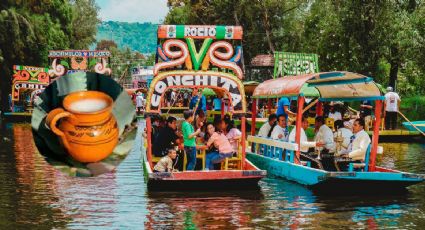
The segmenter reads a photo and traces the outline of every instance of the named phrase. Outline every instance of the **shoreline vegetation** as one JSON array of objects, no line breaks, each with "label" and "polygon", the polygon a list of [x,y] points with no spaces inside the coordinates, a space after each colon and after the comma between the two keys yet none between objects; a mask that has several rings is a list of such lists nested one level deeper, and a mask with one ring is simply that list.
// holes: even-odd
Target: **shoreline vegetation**
[{"label": "shoreline vegetation", "polygon": [[[385,87],[392,86],[406,101],[402,100],[402,110],[412,120],[423,119],[425,102],[420,95],[425,95],[425,17],[425,2],[416,0],[394,1],[371,1],[367,2],[351,1],[312,0],[302,1],[297,0],[253,1],[244,0],[232,2],[225,0],[201,1],[175,0],[167,0],[169,11],[162,24],[223,25],[241,25],[244,31],[243,39],[244,63],[246,70],[252,69],[251,60],[259,54],[272,54],[278,51],[319,54],[319,71],[350,71],[373,77],[375,81]],[[90,49],[96,43],[95,48],[110,50],[112,54],[110,66],[113,70],[113,77],[123,81],[131,77],[131,67],[141,65],[151,65],[155,57],[155,44],[151,44],[156,38],[155,24],[147,22],[139,23],[101,22],[98,12],[102,5],[96,5],[95,0],[46,0],[44,1],[4,1],[0,3],[0,32],[6,36],[0,37],[0,76],[0,102],[2,111],[7,111],[13,65],[24,65],[45,67],[49,66],[47,55],[49,50]],[[271,75],[258,74],[259,81],[263,81]],[[247,74],[247,80],[251,77]]]}]

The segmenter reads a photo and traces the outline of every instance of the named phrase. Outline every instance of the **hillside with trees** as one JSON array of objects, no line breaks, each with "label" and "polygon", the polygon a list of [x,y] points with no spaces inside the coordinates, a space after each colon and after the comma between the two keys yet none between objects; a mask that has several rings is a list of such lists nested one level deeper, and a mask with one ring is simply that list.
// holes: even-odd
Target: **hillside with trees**
[{"label": "hillside with trees", "polygon": [[111,40],[115,42],[120,49],[124,49],[127,47],[134,51],[145,54],[154,52],[156,45],[156,39],[157,25],[149,23],[133,23],[123,22],[107,21],[99,24],[97,28],[98,30],[96,37],[97,42],[100,42],[102,40]]}]

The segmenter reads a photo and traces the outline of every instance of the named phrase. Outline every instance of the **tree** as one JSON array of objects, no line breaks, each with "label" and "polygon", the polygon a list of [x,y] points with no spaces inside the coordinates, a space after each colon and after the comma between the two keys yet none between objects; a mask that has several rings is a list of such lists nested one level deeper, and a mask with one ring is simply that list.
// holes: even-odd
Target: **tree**
[{"label": "tree", "polygon": [[72,21],[71,26],[72,26],[71,46],[72,49],[88,49],[89,45],[90,45],[96,41],[97,25],[101,22],[97,17],[99,7],[96,5],[95,0],[72,0]]},{"label": "tree", "polygon": [[113,48],[111,47],[118,48],[117,44],[112,40],[102,40],[98,42],[96,46],[96,50],[110,50]]},{"label": "tree", "polygon": [[[90,12],[91,16],[88,18],[96,17],[98,11],[86,11],[87,9],[74,8],[77,6],[86,6],[85,3],[93,5],[95,1],[89,0],[77,0],[73,1],[67,0],[20,1],[12,1],[1,1],[0,6],[0,77],[0,92],[1,107],[4,112],[8,107],[8,94],[10,93],[12,70],[12,66],[16,64],[22,65],[43,66],[48,67],[48,51],[55,49],[85,48],[95,34],[95,30],[92,30],[81,21],[81,25],[89,31],[82,33],[77,33],[78,29],[74,29],[79,26],[76,20],[76,15],[83,18],[85,13]],[[91,21],[92,26],[96,26],[97,21]]]}]

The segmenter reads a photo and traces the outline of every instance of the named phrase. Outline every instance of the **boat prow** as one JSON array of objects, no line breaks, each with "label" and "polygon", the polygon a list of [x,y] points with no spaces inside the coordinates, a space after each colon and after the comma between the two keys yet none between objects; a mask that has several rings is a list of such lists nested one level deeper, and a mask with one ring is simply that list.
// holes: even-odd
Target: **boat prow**
[{"label": "boat prow", "polygon": [[376,167],[376,171],[372,172],[331,172],[293,163],[287,161],[283,161],[254,153],[247,153],[247,158],[251,160],[254,164],[261,168],[266,170],[269,174],[302,184],[308,187],[317,193],[324,194],[390,194],[406,192],[406,187],[425,181],[425,176],[421,174],[417,174],[407,173],[380,167]]},{"label": "boat prow", "polygon": [[245,170],[222,170],[200,171],[167,172],[152,172],[148,162],[143,163],[145,175],[145,179],[147,182],[148,189],[151,191],[168,191],[201,190],[230,190],[253,189],[259,189],[258,181],[266,176],[266,171],[260,170],[254,166],[247,160]]}]

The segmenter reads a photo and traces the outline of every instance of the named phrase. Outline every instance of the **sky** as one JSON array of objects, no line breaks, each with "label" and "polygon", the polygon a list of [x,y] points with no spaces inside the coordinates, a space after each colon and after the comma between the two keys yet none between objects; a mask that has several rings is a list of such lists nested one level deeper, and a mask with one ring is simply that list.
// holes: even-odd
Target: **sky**
[{"label": "sky", "polygon": [[144,22],[159,23],[163,21],[167,13],[168,13],[167,0],[95,0],[97,4],[100,8],[99,12],[99,16],[102,21],[109,21],[132,22],[138,22],[142,23]]}]

